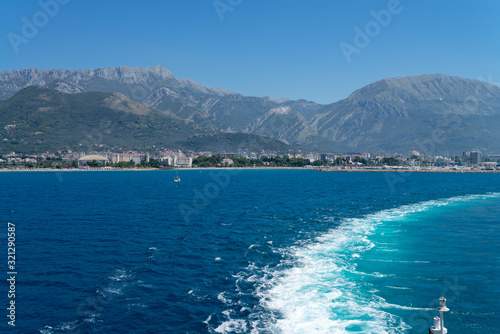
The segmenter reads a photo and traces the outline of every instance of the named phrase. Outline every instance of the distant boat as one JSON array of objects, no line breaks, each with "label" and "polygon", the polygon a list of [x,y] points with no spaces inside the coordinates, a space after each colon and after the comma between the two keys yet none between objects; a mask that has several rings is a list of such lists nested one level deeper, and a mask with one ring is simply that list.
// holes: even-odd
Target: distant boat
[{"label": "distant boat", "polygon": [[180,182],[181,180],[179,176],[179,170],[177,170],[177,175],[178,176],[174,177],[174,182]]}]

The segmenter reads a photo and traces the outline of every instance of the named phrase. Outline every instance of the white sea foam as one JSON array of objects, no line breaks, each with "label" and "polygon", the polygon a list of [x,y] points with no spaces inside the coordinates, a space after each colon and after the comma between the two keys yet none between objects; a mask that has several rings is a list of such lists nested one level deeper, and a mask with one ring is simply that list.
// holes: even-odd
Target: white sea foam
[{"label": "white sea foam", "polygon": [[100,297],[95,299],[95,304],[88,308],[85,308],[81,310],[85,315],[84,319],[77,320],[70,322],[63,322],[55,327],[47,326],[43,329],[38,330],[41,333],[46,334],[64,332],[77,332],[81,323],[91,323],[100,322],[101,313],[96,312],[92,309],[92,306],[97,306],[99,308],[104,307],[113,299],[113,295],[123,295],[124,291],[122,290],[132,284],[143,283],[140,281],[135,281],[135,275],[130,271],[120,269],[116,269],[107,279],[107,283],[97,287],[95,293]]},{"label": "white sea foam", "polygon": [[133,310],[141,308],[144,309],[148,307],[147,305],[140,303],[131,303],[133,304],[128,304],[127,307],[128,310]]},{"label": "white sea foam", "polygon": [[[283,270],[263,268],[262,278],[258,281],[254,275],[247,275],[249,281],[256,281],[255,295],[260,299],[260,304],[266,311],[252,315],[260,319],[251,323],[254,333],[257,328],[265,327],[267,332],[278,333],[343,333],[355,331],[366,333],[402,333],[411,328],[399,317],[390,313],[391,309],[416,310],[427,310],[429,309],[387,303],[384,299],[376,296],[378,289],[369,289],[356,280],[356,275],[367,275],[379,278],[388,276],[377,272],[367,273],[356,271],[356,261],[360,260],[363,254],[375,246],[370,239],[380,224],[403,219],[411,214],[454,203],[493,197],[500,197],[500,192],[491,194],[463,196],[408,205],[368,215],[362,218],[346,219],[341,226],[317,238],[310,243],[292,247],[283,252],[292,257],[295,266]],[[239,333],[248,325],[240,320],[229,319],[215,330],[220,333]],[[385,247],[389,252],[393,249],[390,244]],[[390,287],[396,289],[406,289],[403,287]]]},{"label": "white sea foam", "polygon": [[218,297],[217,295],[218,300],[219,300],[224,303],[224,304],[229,305],[233,302],[232,301],[228,296],[227,297],[228,293],[224,291],[224,292],[219,293]]},{"label": "white sea foam", "polygon": [[136,282],[137,286],[142,287],[148,288],[150,289],[154,289],[154,286],[151,284],[146,283],[141,280],[139,280]]},{"label": "white sea foam", "polygon": [[123,294],[122,293],[122,288],[120,287],[113,287],[109,286],[107,287],[103,287],[102,290],[108,293],[119,295]]},{"label": "white sea foam", "polygon": [[352,253],[361,254],[375,246],[369,239],[375,228],[375,223],[378,219],[367,219],[351,219],[339,228],[316,239],[314,243],[294,249],[293,255],[297,262],[297,266],[280,273],[276,273],[270,289],[260,291],[259,296],[262,304],[266,309],[278,311],[282,316],[271,326],[270,330],[279,333],[321,333],[355,331],[378,333],[385,332],[387,326],[402,328],[406,326],[400,319],[382,310],[367,296],[363,295],[355,282],[349,279],[350,273],[383,277],[381,273],[362,273],[355,270],[356,266],[352,261]]},{"label": "white sea foam", "polygon": [[119,269],[117,269],[112,276],[109,277],[110,280],[115,281],[125,281],[130,279],[133,275],[132,273],[125,270]]},{"label": "white sea foam", "polygon": [[89,323],[96,323],[94,322],[99,321],[99,317],[95,314],[93,314],[88,317],[89,318],[84,319],[84,322]]},{"label": "white sea foam", "polygon": [[380,307],[388,309],[392,308],[395,309],[410,310],[427,311],[431,311],[436,309],[434,308],[423,308],[406,306],[402,305],[392,304],[384,302],[380,304]]},{"label": "white sea foam", "polygon": [[247,322],[241,319],[236,320],[231,319],[223,323],[215,329],[215,332],[220,333],[247,333],[248,329]]},{"label": "white sea foam", "polygon": [[42,334],[50,334],[63,331],[64,332],[70,332],[74,331],[77,327],[78,323],[77,321],[72,321],[74,322],[66,322],[62,323],[55,327],[47,326],[43,329],[42,329],[38,331]]},{"label": "white sea foam", "polygon": [[202,322],[208,325],[212,318],[212,313],[211,315],[209,315],[205,321]]}]

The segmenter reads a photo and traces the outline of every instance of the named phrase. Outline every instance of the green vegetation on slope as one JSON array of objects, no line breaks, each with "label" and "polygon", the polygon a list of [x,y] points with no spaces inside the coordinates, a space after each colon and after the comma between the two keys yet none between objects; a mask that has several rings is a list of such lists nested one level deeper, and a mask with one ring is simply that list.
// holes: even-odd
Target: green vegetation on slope
[{"label": "green vegetation on slope", "polygon": [[213,134],[173,115],[169,112],[156,109],[145,104],[131,100],[119,94],[96,92],[73,94],[67,94],[45,87],[33,86],[22,90],[14,96],[0,104],[0,154],[12,151],[26,153],[54,152],[58,150],[76,150],[80,151],[101,150],[150,150],[153,146],[157,147],[187,149],[200,149],[212,151],[242,149],[266,149],[287,151],[289,147],[279,141],[252,135],[221,133]]},{"label": "green vegetation on slope", "polygon": [[292,147],[278,140],[267,137],[240,133],[217,133],[215,134],[209,134],[194,136],[184,141],[177,143],[182,147],[189,150],[198,151],[229,152],[236,152],[240,150],[247,150],[250,152],[255,152],[264,149],[279,152],[288,152]]},{"label": "green vegetation on slope", "polygon": [[137,106],[131,106],[130,111],[113,109],[110,104],[114,94],[93,92],[69,95],[43,87],[28,87],[0,105],[0,123],[3,127],[0,131],[1,142],[0,147],[0,152],[13,151],[30,153],[44,151],[54,151],[63,149],[86,150],[108,147],[136,148],[157,145],[173,145],[181,138],[185,138],[203,132],[180,120],[149,107],[139,115]]}]

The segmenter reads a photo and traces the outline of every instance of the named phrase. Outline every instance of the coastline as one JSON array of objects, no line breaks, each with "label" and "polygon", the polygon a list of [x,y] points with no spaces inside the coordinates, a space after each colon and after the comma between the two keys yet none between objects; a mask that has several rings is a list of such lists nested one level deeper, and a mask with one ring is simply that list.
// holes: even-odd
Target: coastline
[{"label": "coastline", "polygon": [[[10,169],[0,169],[0,173],[3,172],[85,172],[108,171],[156,171],[173,170],[177,170],[177,168],[100,168],[78,169],[62,169],[46,168],[30,169],[26,168]],[[240,169],[259,170],[265,170],[290,169],[313,170],[315,168],[289,167],[195,167],[191,168],[180,168],[181,171],[196,170],[236,170]]]},{"label": "coastline", "polygon": [[24,168],[20,168],[18,169],[0,169],[0,173],[3,172],[87,172],[110,171],[145,171],[162,170],[155,168],[143,168],[139,169],[139,168],[135,169],[131,168],[118,168],[114,169],[110,168],[103,168],[75,169],[67,169],[45,168],[32,169]]},{"label": "coastline", "polygon": [[444,169],[440,170],[436,169],[422,169],[418,170],[398,169],[332,169],[328,170],[324,169],[325,170],[316,170],[322,172],[370,172],[403,173],[500,173],[500,170],[481,170],[477,169],[465,170],[450,170]]},{"label": "coastline", "polygon": [[[436,169],[365,169],[322,169],[307,167],[306,168],[302,167],[194,167],[192,168],[181,168],[180,170],[186,171],[191,170],[199,171],[208,170],[279,170],[312,170],[320,172],[361,172],[392,173],[500,173],[500,169],[494,170],[468,169],[464,170]],[[75,169],[53,169],[49,168],[27,169],[28,168],[11,169],[1,168],[0,172],[80,172],[95,172],[104,171],[108,172],[115,171],[133,171],[137,172],[142,171],[151,171],[174,170],[176,169],[172,168],[101,168]]]}]

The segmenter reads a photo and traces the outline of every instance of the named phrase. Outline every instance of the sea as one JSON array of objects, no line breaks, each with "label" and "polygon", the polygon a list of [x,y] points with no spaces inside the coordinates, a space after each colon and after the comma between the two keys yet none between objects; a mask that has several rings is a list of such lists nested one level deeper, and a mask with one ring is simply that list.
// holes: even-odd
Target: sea
[{"label": "sea", "polygon": [[[0,217],[2,253],[0,307],[3,311],[0,329],[2,333],[426,333],[436,315],[440,297],[445,297],[449,311],[444,313],[444,324],[450,334],[473,333],[500,333],[500,174],[443,173],[321,172],[306,170],[203,169],[180,171],[181,182],[173,183],[174,170],[151,171],[0,172]],[[8,223],[15,228],[15,298],[8,297],[10,286],[7,262]],[[15,300],[15,326],[9,323],[9,304]]]}]

